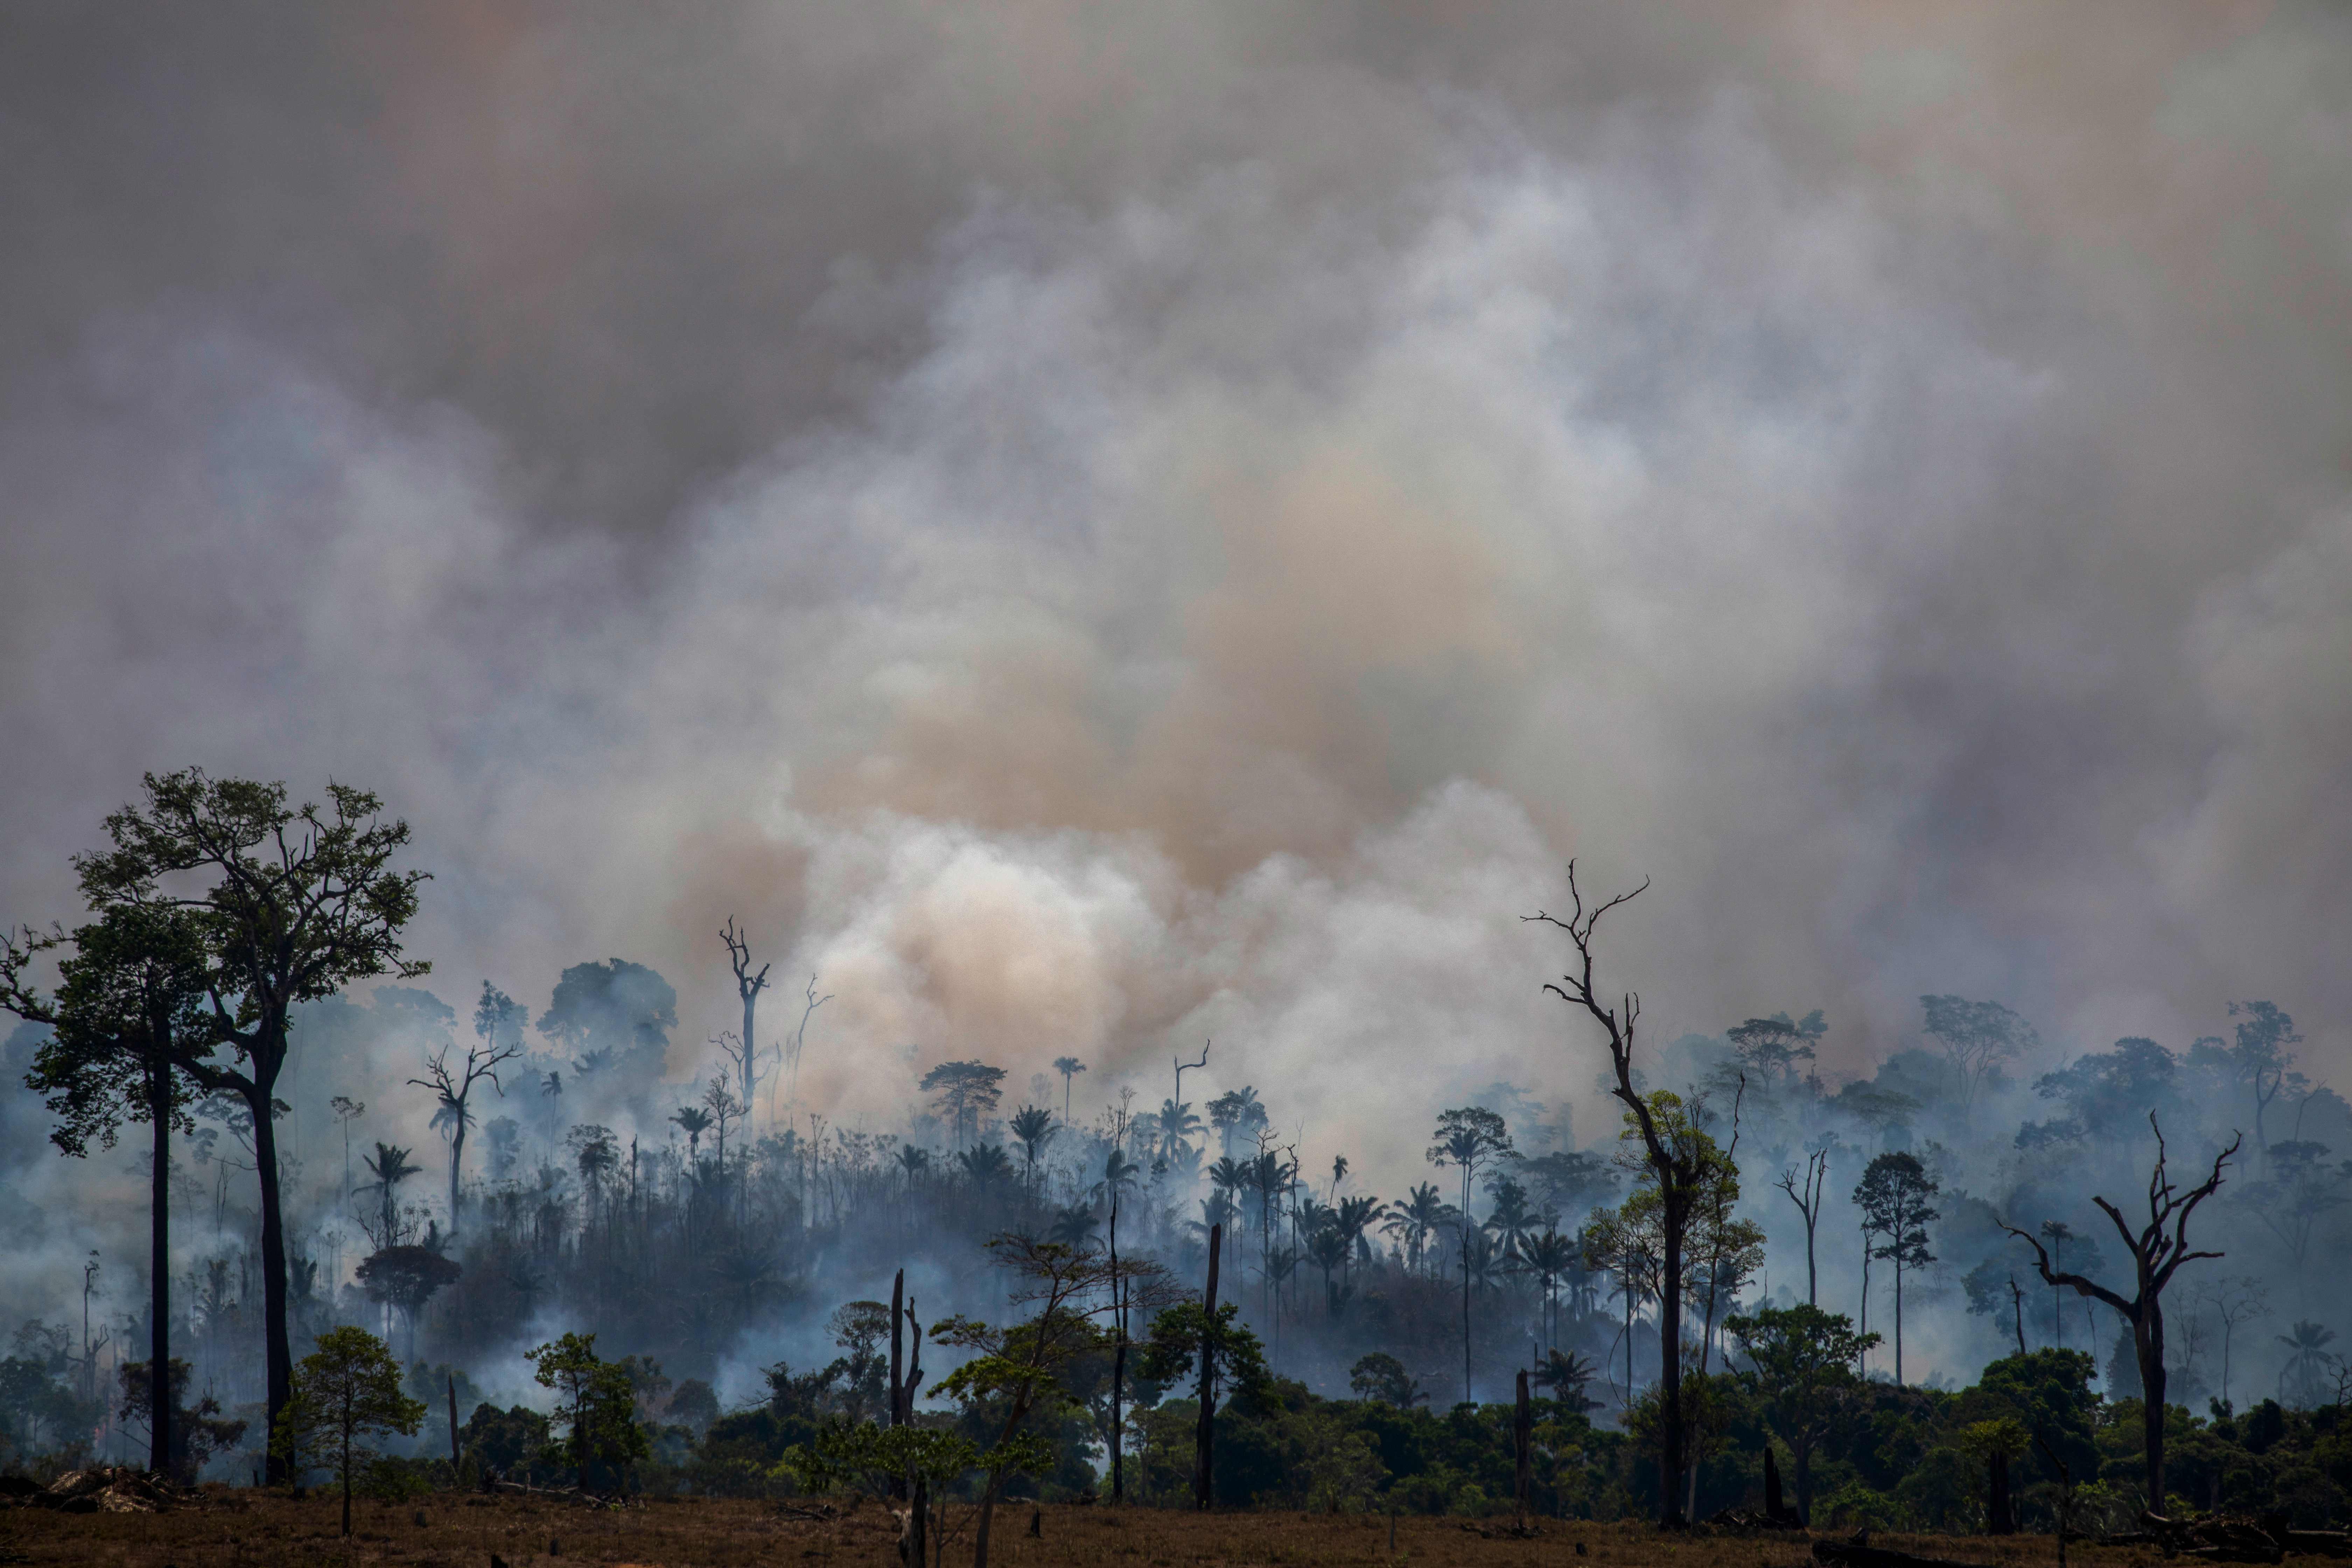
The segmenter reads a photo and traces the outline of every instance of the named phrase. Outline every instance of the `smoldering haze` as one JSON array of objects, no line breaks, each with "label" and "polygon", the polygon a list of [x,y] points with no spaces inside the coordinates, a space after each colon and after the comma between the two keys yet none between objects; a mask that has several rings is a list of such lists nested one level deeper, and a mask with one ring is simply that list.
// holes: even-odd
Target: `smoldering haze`
[{"label": "smoldering haze", "polygon": [[732,1010],[713,932],[730,912],[837,997],[804,1072],[814,1100],[879,1117],[919,1062],[980,1053],[1025,1078],[1068,1050],[1158,1096],[1171,1049],[1217,1036],[1211,1086],[1315,1097],[1367,1169],[1412,1167],[1426,1108],[1504,1075],[1589,1103],[1592,1054],[1535,990],[1557,954],[1514,917],[1554,900],[1566,853],[1610,885],[1655,878],[1610,956],[1669,1035],[1821,1005],[1849,1068],[1904,1041],[1923,990],[2004,996],[2065,1047],[2209,1032],[2228,997],[2275,994],[2305,1020],[2312,1061],[2340,1058],[2345,600],[2346,41],[2319,8],[1873,11],[1797,5],[1498,14],[1472,26],[1373,5],[1284,22],[1245,9],[898,7],[16,14],[5,68],[13,250],[4,321],[8,919],[70,912],[65,858],[149,766],[364,782],[415,823],[435,882],[416,946],[453,1004],[487,975],[536,1004],[564,964],[621,953],[679,983],[678,1078]]}]

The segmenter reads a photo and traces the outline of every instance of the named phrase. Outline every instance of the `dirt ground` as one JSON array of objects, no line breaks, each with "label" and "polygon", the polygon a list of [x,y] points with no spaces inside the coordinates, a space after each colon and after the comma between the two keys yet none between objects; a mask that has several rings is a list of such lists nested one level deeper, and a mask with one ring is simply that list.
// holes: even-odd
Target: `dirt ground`
[{"label": "dirt ground", "polygon": [[[555,1562],[689,1568],[842,1563],[896,1565],[896,1520],[871,1503],[823,1521],[792,1517],[768,1503],[709,1500],[654,1500],[625,1510],[599,1511],[538,1499],[446,1496],[394,1505],[357,1503],[352,1540],[339,1538],[337,1502],[236,1493],[217,1506],[151,1515],[66,1515],[33,1510],[0,1511],[0,1562],[150,1568],[340,1568],[343,1564],[400,1563],[418,1568],[490,1568],[494,1557],[513,1568]],[[1006,1568],[1176,1568],[1176,1564],[1418,1565],[1422,1568],[1512,1568],[1522,1563],[1603,1568],[1792,1568],[1811,1563],[1806,1540],[1715,1533],[1669,1539],[1642,1526],[1544,1521],[1536,1539],[1512,1540],[1494,1525],[1411,1516],[1395,1521],[1393,1552],[1388,1517],[1250,1513],[1208,1515],[1065,1505],[1042,1510],[1039,1538],[1028,1535],[1032,1509],[1019,1504],[998,1513],[991,1561]],[[1873,1543],[1997,1568],[2055,1568],[2054,1544],[2047,1538],[1879,1537]],[[2084,1568],[2142,1568],[2158,1561],[2153,1551],[2075,1548],[2068,1558]],[[969,1528],[947,1548],[947,1568],[970,1563]]]}]

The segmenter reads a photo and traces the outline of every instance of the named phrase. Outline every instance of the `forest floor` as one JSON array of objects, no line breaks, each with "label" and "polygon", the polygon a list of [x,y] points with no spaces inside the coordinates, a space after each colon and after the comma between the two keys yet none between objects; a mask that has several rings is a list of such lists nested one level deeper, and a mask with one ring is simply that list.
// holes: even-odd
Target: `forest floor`
[{"label": "forest floor", "polygon": [[[491,1568],[494,1557],[512,1568],[558,1562],[667,1568],[731,1568],[735,1565],[896,1564],[896,1519],[871,1503],[824,1521],[793,1517],[772,1503],[719,1500],[655,1500],[622,1510],[593,1510],[544,1499],[441,1496],[399,1503],[355,1502],[352,1539],[340,1538],[338,1501],[236,1492],[209,1507],[149,1514],[69,1515],[27,1509],[0,1511],[0,1563],[110,1565],[114,1568],[315,1568],[399,1563],[416,1568]],[[1721,1533],[1664,1537],[1647,1526],[1545,1521],[1534,1539],[1510,1539],[1507,1522],[1409,1516],[1396,1520],[1392,1552],[1390,1518],[1244,1511],[1205,1515],[1131,1508],[1055,1506],[1043,1509],[1034,1538],[1029,1504],[1000,1509],[992,1536],[992,1563],[1003,1568],[1184,1568],[1193,1564],[1283,1564],[1297,1568],[1384,1568],[1390,1563],[1424,1568],[1811,1568],[1807,1538]],[[1877,1534],[1871,1543],[1992,1568],[2055,1568],[2054,1543],[2047,1537],[1908,1537]],[[2068,1558],[2084,1568],[2140,1568],[2158,1560],[2154,1550],[2074,1547]],[[950,1568],[971,1562],[968,1524],[947,1547]]]}]

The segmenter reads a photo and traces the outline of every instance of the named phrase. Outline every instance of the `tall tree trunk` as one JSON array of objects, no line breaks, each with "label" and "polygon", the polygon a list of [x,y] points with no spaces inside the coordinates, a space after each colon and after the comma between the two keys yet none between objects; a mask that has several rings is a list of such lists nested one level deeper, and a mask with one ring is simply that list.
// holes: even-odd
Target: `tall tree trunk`
[{"label": "tall tree trunk", "polygon": [[1528,1374],[1524,1369],[1517,1373],[1513,1432],[1515,1467],[1513,1470],[1517,1526],[1525,1530],[1530,1500],[1531,1483],[1532,1418]]},{"label": "tall tree trunk", "polygon": [[452,1136],[449,1183],[449,1210],[451,1220],[451,1230],[453,1237],[458,1227],[463,1147],[466,1134],[464,1103],[461,1098],[457,1109],[457,1121]]},{"label": "tall tree trunk", "polygon": [[1210,1233],[1205,1296],[1206,1313],[1202,1343],[1196,1449],[1195,1509],[1204,1510],[1213,1507],[1214,1382],[1214,1356],[1217,1336],[1217,1300],[1223,1226],[1213,1224]]},{"label": "tall tree trunk", "polygon": [[[892,1321],[888,1426],[895,1428],[908,1425],[904,1380],[904,1268],[895,1274],[890,1310]],[[901,1475],[891,1478],[888,1495],[895,1500],[907,1496],[907,1477]]]},{"label": "tall tree trunk", "polygon": [[2161,1514],[2166,1511],[2164,1448],[2167,1373],[2164,1363],[2164,1330],[2160,1308],[2152,1292],[2148,1294],[2139,1315],[2132,1322],[2143,1387],[2143,1426],[2145,1448],[2145,1469],[2148,1511]]},{"label": "tall tree trunk", "polygon": [[[292,1368],[289,1340],[287,1266],[282,1206],[272,1111],[275,1072],[254,1074],[257,1092],[247,1100],[253,1116],[257,1174],[260,1195],[262,1269],[264,1276],[268,1431],[276,1432],[282,1413],[290,1402]],[[273,1443],[268,1447],[266,1474],[273,1484],[291,1479],[291,1466]]]},{"label": "tall tree trunk", "polygon": [[1686,1469],[1685,1415],[1682,1400],[1681,1335],[1681,1303],[1684,1270],[1683,1244],[1689,1198],[1667,1188],[1663,1194],[1664,1256],[1660,1321],[1664,1426],[1660,1503],[1662,1526],[1675,1528],[1686,1522],[1675,1499]]},{"label": "tall tree trunk", "polygon": [[1904,1269],[1902,1255],[1898,1248],[1895,1260],[1895,1381],[1898,1387],[1903,1386],[1903,1279]]},{"label": "tall tree trunk", "polygon": [[171,1068],[166,1063],[151,1062],[149,1068],[149,1107],[152,1126],[152,1167],[151,1198],[151,1315],[152,1321],[150,1370],[151,1470],[171,1475],[171,1389],[169,1332],[169,1143],[171,1104]]},{"label": "tall tree trunk", "polygon": [[1124,1289],[1120,1279],[1117,1252],[1118,1205],[1115,1195],[1109,1215],[1108,1248],[1115,1300],[1114,1317],[1116,1338],[1111,1400],[1111,1448],[1113,1504],[1124,1503],[1122,1400],[1129,1337]]},{"label": "tall tree trunk", "polygon": [[457,1414],[457,1406],[453,1371],[447,1374],[446,1389],[447,1402],[448,1429],[453,1473],[453,1485],[457,1479],[457,1474],[461,1454]]}]

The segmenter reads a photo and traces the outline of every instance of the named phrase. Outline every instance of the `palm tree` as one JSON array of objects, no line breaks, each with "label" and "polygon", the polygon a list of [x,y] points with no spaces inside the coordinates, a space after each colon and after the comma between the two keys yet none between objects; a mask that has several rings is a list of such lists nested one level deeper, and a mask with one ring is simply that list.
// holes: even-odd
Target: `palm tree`
[{"label": "palm tree", "polygon": [[1472,1238],[1474,1231],[1483,1238],[1484,1233],[1467,1219],[1472,1185],[1476,1171],[1498,1159],[1517,1157],[1504,1118],[1488,1109],[1470,1107],[1444,1110],[1440,1116],[1426,1157],[1433,1165],[1454,1165],[1462,1174],[1463,1345],[1465,1361],[1465,1402],[1471,1400],[1471,1331]]},{"label": "palm tree", "polygon": [[1190,1149],[1190,1139],[1200,1131],[1202,1124],[1199,1116],[1192,1111],[1189,1103],[1170,1099],[1164,1101],[1157,1120],[1161,1158],[1172,1164],[1177,1163]]},{"label": "palm tree", "polygon": [[712,1119],[709,1111],[696,1106],[682,1106],[669,1120],[686,1132],[689,1139],[689,1160],[691,1168],[698,1172],[698,1138],[712,1125]]},{"label": "palm tree", "polygon": [[2336,1358],[2324,1349],[2336,1338],[2335,1331],[2311,1321],[2297,1321],[2291,1333],[2276,1336],[2278,1342],[2293,1352],[2282,1371],[2279,1384],[2281,1403],[2291,1404],[2286,1389],[2291,1377],[2305,1404],[2309,1404],[2323,1377]]},{"label": "palm tree", "polygon": [[1402,1238],[1409,1267],[1417,1272],[1423,1264],[1429,1238],[1442,1223],[1445,1205],[1437,1184],[1425,1183],[1412,1187],[1408,1198],[1391,1206],[1386,1228]]},{"label": "palm tree", "polygon": [[363,1189],[379,1194],[382,1235],[375,1238],[380,1249],[396,1245],[399,1239],[396,1220],[396,1189],[400,1184],[421,1171],[421,1166],[408,1163],[411,1150],[376,1142],[374,1156],[362,1156],[362,1165],[376,1179]]},{"label": "palm tree", "polygon": [[1352,1294],[1349,1278],[1349,1263],[1362,1247],[1362,1238],[1367,1228],[1380,1217],[1383,1205],[1376,1199],[1366,1195],[1342,1199],[1333,1212],[1333,1225],[1348,1247],[1348,1258],[1342,1260],[1342,1294]]},{"label": "palm tree", "polygon": [[1489,1189],[1495,1205],[1484,1225],[1502,1243],[1506,1257],[1519,1257],[1525,1243],[1543,1219],[1529,1205],[1528,1194],[1520,1184],[1507,1177],[1494,1181]]},{"label": "palm tree", "polygon": [[1528,1237],[1519,1253],[1523,1268],[1538,1275],[1541,1282],[1545,1310],[1547,1346],[1556,1347],[1557,1331],[1556,1283],[1579,1261],[1580,1251],[1574,1238],[1563,1235],[1555,1228],[1548,1228],[1540,1234]]},{"label": "palm tree", "polygon": [[1338,1317],[1342,1302],[1340,1292],[1333,1286],[1333,1270],[1343,1268],[1349,1250],[1349,1239],[1339,1231],[1333,1210],[1318,1206],[1316,1226],[1309,1231],[1306,1251],[1307,1259],[1321,1269],[1326,1286],[1327,1316]]},{"label": "palm tree", "polygon": [[977,1187],[986,1187],[1001,1180],[1011,1173],[1010,1160],[1002,1145],[990,1143],[977,1145],[957,1156],[957,1163],[968,1179]]},{"label": "palm tree", "polygon": [[1091,1246],[1098,1223],[1094,1209],[1086,1204],[1075,1204],[1058,1211],[1047,1237],[1052,1242],[1083,1250]]},{"label": "palm tree", "polygon": [[1087,1070],[1087,1065],[1072,1056],[1063,1056],[1055,1059],[1053,1065],[1064,1079],[1066,1093],[1065,1121],[1069,1121],[1070,1084],[1075,1075]]},{"label": "palm tree", "polygon": [[1135,1184],[1141,1168],[1138,1163],[1128,1158],[1120,1148],[1113,1146],[1106,1157],[1104,1180],[1097,1189],[1097,1194],[1107,1194],[1111,1202],[1116,1203],[1120,1194]]},{"label": "palm tree", "polygon": [[930,1151],[909,1145],[900,1148],[896,1157],[904,1183],[908,1190],[928,1174],[931,1163]]},{"label": "palm tree", "polygon": [[1014,1138],[1024,1148],[1028,1169],[1027,1177],[1033,1203],[1035,1196],[1035,1170],[1039,1153],[1056,1130],[1048,1109],[1033,1105],[1024,1105],[1010,1121],[1009,1128]]}]

